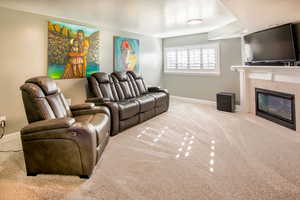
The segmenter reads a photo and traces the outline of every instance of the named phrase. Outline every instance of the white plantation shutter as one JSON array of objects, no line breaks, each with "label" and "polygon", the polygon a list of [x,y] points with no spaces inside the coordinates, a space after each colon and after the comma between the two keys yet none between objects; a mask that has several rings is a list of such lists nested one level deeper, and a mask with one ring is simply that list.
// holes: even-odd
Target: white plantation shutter
[{"label": "white plantation shutter", "polygon": [[196,72],[194,73],[201,72],[219,72],[219,48],[218,44],[213,44],[209,45],[198,45],[185,47],[165,48],[165,72]]},{"label": "white plantation shutter", "polygon": [[171,50],[166,52],[166,57],[168,69],[176,69],[177,67],[177,54],[176,50]]},{"label": "white plantation shutter", "polygon": [[188,49],[178,49],[177,52],[177,68],[180,69],[187,69],[188,67]]},{"label": "white plantation shutter", "polygon": [[216,66],[216,50],[213,48],[203,48],[202,51],[202,65],[204,69],[214,69]]},{"label": "white plantation shutter", "polygon": [[191,48],[189,54],[189,64],[191,69],[201,69],[202,64],[201,61],[201,48]]}]

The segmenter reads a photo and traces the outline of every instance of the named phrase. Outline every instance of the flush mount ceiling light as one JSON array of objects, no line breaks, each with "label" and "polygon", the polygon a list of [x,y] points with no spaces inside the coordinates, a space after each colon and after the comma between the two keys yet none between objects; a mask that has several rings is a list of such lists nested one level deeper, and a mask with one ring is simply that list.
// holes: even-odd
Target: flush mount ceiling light
[{"label": "flush mount ceiling light", "polygon": [[187,21],[188,26],[189,25],[193,25],[202,23],[204,21],[201,19],[191,19]]}]

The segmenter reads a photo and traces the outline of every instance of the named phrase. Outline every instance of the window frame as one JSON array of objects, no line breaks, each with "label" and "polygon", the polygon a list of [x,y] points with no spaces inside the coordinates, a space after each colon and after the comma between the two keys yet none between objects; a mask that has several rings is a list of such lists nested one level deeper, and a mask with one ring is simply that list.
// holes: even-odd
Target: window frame
[{"label": "window frame", "polygon": [[[220,44],[218,43],[211,43],[207,44],[187,45],[182,46],[166,47],[164,49],[164,57],[163,55],[164,61],[164,73],[167,74],[180,74],[185,75],[183,74],[194,75],[209,75],[218,76],[221,74],[220,69]],[[169,50],[188,49],[194,49],[192,48],[197,49],[210,48],[214,48],[216,51],[216,65],[214,69],[190,69],[191,67],[188,62],[188,66],[187,69],[178,69],[176,66],[176,69],[168,69],[167,62],[167,53]],[[200,59],[201,61],[202,64],[202,55]]]}]

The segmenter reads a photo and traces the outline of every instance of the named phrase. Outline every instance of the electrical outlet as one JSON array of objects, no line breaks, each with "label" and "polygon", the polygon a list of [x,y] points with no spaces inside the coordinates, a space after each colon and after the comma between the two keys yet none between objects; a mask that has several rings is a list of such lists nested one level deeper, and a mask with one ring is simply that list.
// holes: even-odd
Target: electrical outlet
[{"label": "electrical outlet", "polygon": [[6,125],[6,116],[0,116],[0,127],[4,128]]}]

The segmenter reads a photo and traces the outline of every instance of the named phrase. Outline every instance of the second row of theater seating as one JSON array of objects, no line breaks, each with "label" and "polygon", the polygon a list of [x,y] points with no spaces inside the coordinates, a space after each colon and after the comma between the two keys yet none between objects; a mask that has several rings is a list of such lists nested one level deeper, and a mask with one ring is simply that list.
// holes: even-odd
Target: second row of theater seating
[{"label": "second row of theater seating", "polygon": [[149,87],[147,88],[142,77],[131,71],[126,72],[115,72],[111,74],[101,72],[93,74],[88,80],[89,86],[89,94],[87,102],[91,102],[97,105],[103,105],[109,107],[111,114],[111,135],[115,135],[120,132],[139,123],[143,122],[155,116],[168,110],[169,104],[169,93],[165,90],[161,89],[158,87]]}]

